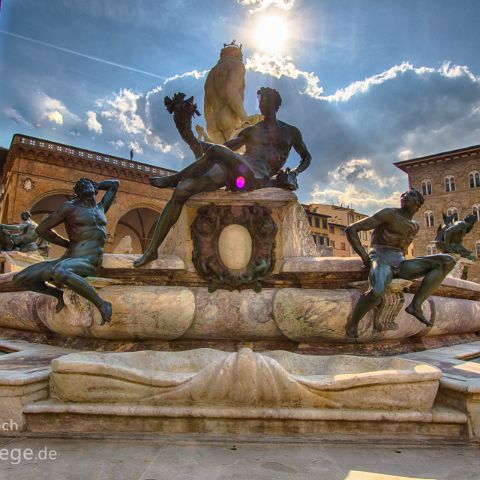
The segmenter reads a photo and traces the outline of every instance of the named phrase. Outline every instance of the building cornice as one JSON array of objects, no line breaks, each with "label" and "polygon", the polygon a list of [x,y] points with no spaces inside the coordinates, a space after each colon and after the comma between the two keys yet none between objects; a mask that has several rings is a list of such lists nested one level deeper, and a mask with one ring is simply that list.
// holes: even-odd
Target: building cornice
[{"label": "building cornice", "polygon": [[431,164],[464,158],[480,156],[480,144],[463,148],[429,155],[393,163],[394,165],[401,170],[407,173],[412,168],[427,164]]},{"label": "building cornice", "polygon": [[80,165],[82,170],[89,172],[111,176],[122,179],[145,183],[149,183],[149,176],[164,176],[175,173],[174,170],[158,167],[143,163],[84,149],[25,135],[14,134],[8,156],[4,176],[11,166],[15,157],[21,152],[32,153],[37,161],[73,168]]}]

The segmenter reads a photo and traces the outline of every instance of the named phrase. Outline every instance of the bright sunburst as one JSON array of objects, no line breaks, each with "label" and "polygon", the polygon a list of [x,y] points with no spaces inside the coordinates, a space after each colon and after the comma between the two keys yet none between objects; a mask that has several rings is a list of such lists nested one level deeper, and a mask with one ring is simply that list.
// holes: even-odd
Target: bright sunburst
[{"label": "bright sunburst", "polygon": [[259,21],[254,32],[255,44],[261,50],[270,53],[281,53],[284,49],[289,37],[287,24],[282,17],[275,15],[265,15]]}]

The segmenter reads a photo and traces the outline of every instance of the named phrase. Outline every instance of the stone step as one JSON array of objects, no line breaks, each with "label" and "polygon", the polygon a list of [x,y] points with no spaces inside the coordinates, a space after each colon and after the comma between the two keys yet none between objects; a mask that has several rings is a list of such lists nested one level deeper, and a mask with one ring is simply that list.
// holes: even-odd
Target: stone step
[{"label": "stone step", "polygon": [[360,436],[364,438],[377,438],[401,440],[424,438],[453,441],[463,441],[468,440],[467,415],[450,408],[435,407],[431,410],[421,412],[417,411],[356,410],[338,409],[246,408],[224,407],[160,407],[139,405],[62,403],[54,400],[44,400],[25,406],[26,432],[57,434],[71,433],[114,434],[150,433],[175,434],[206,433],[225,435],[232,434],[250,436],[260,435],[325,437]]}]

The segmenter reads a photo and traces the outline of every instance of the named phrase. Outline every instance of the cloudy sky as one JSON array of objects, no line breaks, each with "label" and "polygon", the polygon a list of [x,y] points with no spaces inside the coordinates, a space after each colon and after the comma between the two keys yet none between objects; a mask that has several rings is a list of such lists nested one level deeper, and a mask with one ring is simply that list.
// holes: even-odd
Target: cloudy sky
[{"label": "cloudy sky", "polygon": [[[255,91],[264,84],[279,89],[284,101],[278,117],[300,128],[313,158],[312,166],[300,176],[300,201],[342,203],[366,212],[397,203],[398,193],[407,187],[406,176],[391,165],[395,161],[480,143],[480,28],[480,2],[474,0],[208,0],[2,0],[0,14],[0,145],[8,148],[13,133],[23,133],[127,158],[131,147],[135,148],[137,160],[178,170],[194,159],[183,145],[163,104],[163,96],[180,90],[194,96],[202,111],[205,74],[216,63],[221,45],[234,39],[242,43],[247,70],[246,107],[248,114],[258,113]],[[293,167],[299,160],[294,152],[288,162]]]}]

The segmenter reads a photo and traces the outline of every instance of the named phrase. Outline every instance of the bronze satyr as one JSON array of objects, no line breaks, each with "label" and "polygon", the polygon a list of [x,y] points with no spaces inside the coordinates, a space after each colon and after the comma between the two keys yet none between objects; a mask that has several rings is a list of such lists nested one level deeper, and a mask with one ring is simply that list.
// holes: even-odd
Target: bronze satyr
[{"label": "bronze satyr", "polygon": [[[422,311],[422,304],[435,291],[455,265],[455,259],[449,255],[442,254],[420,257],[410,260],[405,260],[406,251],[419,229],[419,224],[411,219],[424,202],[423,194],[413,188],[401,195],[401,208],[384,208],[370,217],[361,220],[347,227],[346,232],[347,237],[354,250],[361,258],[366,268],[369,268],[369,289],[359,298],[347,323],[346,328],[346,336],[358,338],[358,324],[368,311],[381,303],[383,295],[393,278],[400,278],[409,280],[424,277],[419,287],[406,311],[425,325],[433,325],[424,315]],[[362,246],[359,236],[359,232],[373,230],[371,241],[371,248],[368,254]]]},{"label": "bronze satyr", "polygon": [[25,252],[29,252],[37,250],[42,242],[42,240],[36,232],[37,224],[32,219],[29,211],[25,211],[21,213],[22,223],[17,225],[0,224],[0,249],[3,251],[13,251],[13,250]]},{"label": "bronze satyr", "polygon": [[[157,250],[179,217],[184,204],[191,196],[201,192],[211,192],[223,187],[233,191],[245,191],[258,189],[270,186],[275,186],[292,189],[296,188],[296,175],[306,169],[311,161],[311,156],[304,143],[300,132],[297,128],[277,119],[276,115],[281,103],[280,94],[273,88],[261,88],[258,92],[260,112],[265,116],[262,121],[241,131],[237,137],[227,141],[223,146],[198,141],[191,131],[191,118],[197,113],[193,98],[184,99],[185,94],[176,94],[173,99],[166,97],[165,102],[170,112],[174,114],[175,123],[183,139],[187,142],[197,158],[195,162],[176,174],[165,177],[153,177],[149,180],[153,186],[160,188],[175,188],[171,199],[166,205],[159,219],[151,242],[142,256],[134,264],[136,268],[158,258]],[[302,159],[295,169],[282,169],[293,146]],[[245,146],[244,155],[234,152]]]},{"label": "bronze satyr", "polygon": [[463,242],[465,235],[471,232],[477,220],[477,216],[472,214],[466,216],[463,221],[454,221],[456,215],[447,216],[443,215],[444,224],[439,227],[434,241],[437,249],[445,253],[451,253],[459,255],[470,260],[475,261],[476,257],[474,253],[463,246]]},{"label": "bronze satyr", "polygon": [[[83,277],[94,275],[101,266],[106,238],[106,213],[112,204],[119,187],[119,180],[107,180],[97,183],[83,177],[74,185],[75,198],[66,202],[39,224],[37,231],[38,235],[57,245],[66,248],[65,254],[60,258],[35,264],[14,275],[13,280],[15,285],[30,290],[55,297],[57,301],[57,313],[64,308],[63,291],[47,283],[52,282],[66,286],[95,305],[100,312],[102,319],[102,325],[110,321],[112,313],[112,305],[100,297],[95,290]],[[68,240],[57,234],[53,229],[63,223],[67,232]],[[100,202],[96,203],[96,195],[99,190],[106,190],[105,194]]]}]

